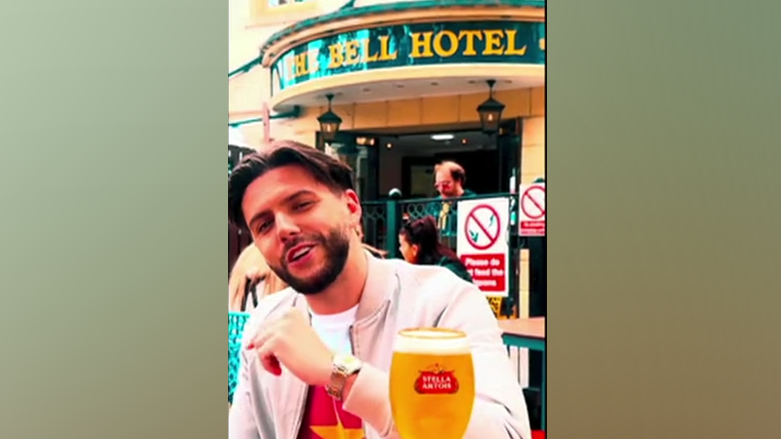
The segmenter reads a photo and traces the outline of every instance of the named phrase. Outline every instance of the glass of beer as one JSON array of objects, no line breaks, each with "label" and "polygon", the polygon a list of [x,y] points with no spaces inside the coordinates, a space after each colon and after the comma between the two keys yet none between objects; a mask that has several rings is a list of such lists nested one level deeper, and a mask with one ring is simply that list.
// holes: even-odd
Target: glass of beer
[{"label": "glass of beer", "polygon": [[390,373],[390,401],[395,424],[402,439],[463,439],[470,419],[475,397],[474,375],[471,351],[466,334],[455,330],[439,328],[416,328],[401,330],[396,338]]}]

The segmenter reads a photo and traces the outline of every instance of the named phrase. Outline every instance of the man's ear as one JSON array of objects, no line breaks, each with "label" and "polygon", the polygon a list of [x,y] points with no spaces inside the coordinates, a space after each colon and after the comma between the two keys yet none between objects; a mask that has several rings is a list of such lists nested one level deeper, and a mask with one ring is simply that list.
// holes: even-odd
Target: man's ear
[{"label": "man's ear", "polygon": [[346,190],[344,194],[346,200],[349,213],[350,213],[352,225],[357,226],[361,224],[362,211],[362,207],[359,198],[357,194],[354,190]]}]

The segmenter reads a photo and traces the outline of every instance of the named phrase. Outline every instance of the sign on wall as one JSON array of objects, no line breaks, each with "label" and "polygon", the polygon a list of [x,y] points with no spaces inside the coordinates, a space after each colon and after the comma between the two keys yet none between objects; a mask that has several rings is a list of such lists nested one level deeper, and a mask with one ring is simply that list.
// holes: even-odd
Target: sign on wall
[{"label": "sign on wall", "polygon": [[458,224],[457,247],[459,257],[466,267],[473,279],[474,284],[489,296],[505,297],[509,296],[509,247],[508,243],[509,221],[509,198],[493,198],[491,199],[469,200],[459,201],[457,207],[458,213]]},{"label": "sign on wall", "polygon": [[519,218],[520,236],[538,237],[542,237],[546,236],[546,184],[543,182],[529,185],[521,186],[519,194]]},{"label": "sign on wall", "polygon": [[348,73],[390,68],[425,65],[443,65],[477,63],[545,64],[545,22],[482,21],[478,22],[448,22],[401,25],[355,30],[304,43],[285,52],[272,66],[272,93],[312,80]]}]

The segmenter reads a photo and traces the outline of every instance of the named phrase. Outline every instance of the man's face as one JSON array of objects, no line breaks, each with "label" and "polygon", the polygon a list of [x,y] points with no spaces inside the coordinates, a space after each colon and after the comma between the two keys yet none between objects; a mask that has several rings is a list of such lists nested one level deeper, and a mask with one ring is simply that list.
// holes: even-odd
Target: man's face
[{"label": "man's face", "polygon": [[450,171],[446,169],[440,169],[435,174],[435,182],[434,184],[436,189],[442,197],[452,197],[458,195],[458,190],[460,187],[460,183],[453,180]]},{"label": "man's face", "polygon": [[290,165],[270,170],[247,187],[242,203],[242,210],[256,245],[272,270],[283,280],[301,294],[316,294],[329,286],[341,273],[345,266],[355,228],[360,218],[361,208],[356,194],[352,191],[336,194],[324,185],[316,181],[303,167]]}]

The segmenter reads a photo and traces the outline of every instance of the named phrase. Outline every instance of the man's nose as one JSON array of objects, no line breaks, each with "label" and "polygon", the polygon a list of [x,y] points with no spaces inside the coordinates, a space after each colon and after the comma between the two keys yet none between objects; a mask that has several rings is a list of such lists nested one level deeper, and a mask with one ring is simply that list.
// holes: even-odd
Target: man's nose
[{"label": "man's nose", "polygon": [[284,242],[296,236],[300,233],[300,230],[294,221],[288,216],[283,214],[279,214],[275,219],[278,238],[280,241]]}]

